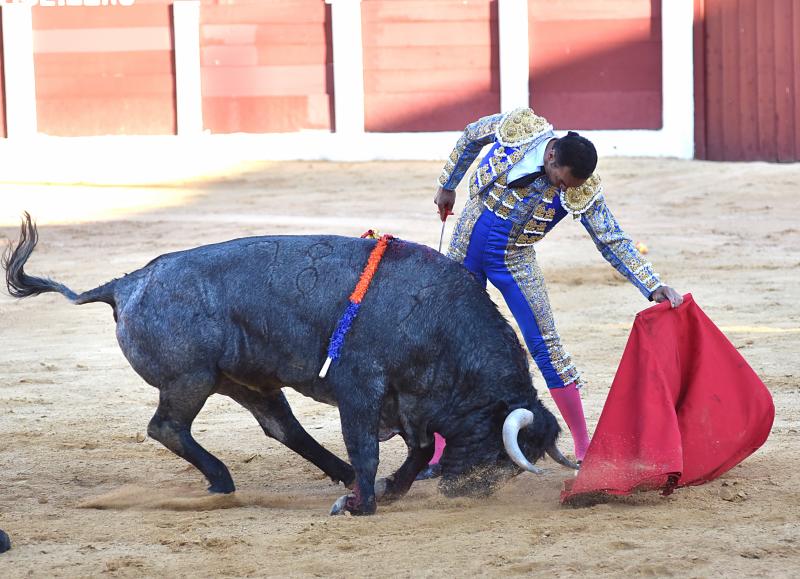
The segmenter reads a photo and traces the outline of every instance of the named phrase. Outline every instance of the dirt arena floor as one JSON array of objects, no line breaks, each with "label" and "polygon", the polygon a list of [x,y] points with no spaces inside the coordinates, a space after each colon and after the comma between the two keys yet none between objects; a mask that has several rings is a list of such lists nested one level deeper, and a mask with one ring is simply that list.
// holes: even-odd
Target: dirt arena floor
[{"label": "dirt arena floor", "polygon": [[[227,399],[213,396],[194,424],[199,441],[228,464],[239,491],[230,496],[208,496],[202,475],[145,435],[158,394],[130,369],[116,343],[111,311],[104,303],[76,307],[55,293],[20,301],[0,294],[0,527],[10,534],[14,548],[0,556],[0,577],[147,576],[178,577],[245,576],[574,576],[797,577],[800,573],[800,395],[800,166],[608,158],[600,163],[609,204],[633,239],[646,243],[657,270],[677,290],[690,293],[737,347],[773,393],[776,409],[775,425],[765,446],[717,481],[663,498],[652,492],[580,509],[558,506],[559,490],[570,473],[547,460],[545,476],[520,475],[488,500],[447,499],[438,494],[435,481],[419,482],[405,500],[381,507],[373,518],[330,517],[327,510],[344,489],[329,482],[310,464],[264,436],[252,416]],[[440,231],[431,199],[439,162],[343,164],[295,162],[248,164],[221,176],[150,186],[0,184],[0,238],[17,239],[20,211],[27,208],[40,223],[40,244],[28,266],[28,273],[51,276],[80,292],[140,267],[161,253],[248,235],[322,233],[358,235],[370,227],[436,247]],[[650,305],[604,261],[579,223],[566,218],[539,248],[561,335],[589,382],[584,394],[590,430],[596,425],[636,312]],[[290,402],[309,432],[331,450],[345,457],[336,410],[289,391]],[[379,474],[389,474],[404,459],[405,448],[397,438],[382,445]],[[547,406],[555,409],[537,374],[536,383]]]}]

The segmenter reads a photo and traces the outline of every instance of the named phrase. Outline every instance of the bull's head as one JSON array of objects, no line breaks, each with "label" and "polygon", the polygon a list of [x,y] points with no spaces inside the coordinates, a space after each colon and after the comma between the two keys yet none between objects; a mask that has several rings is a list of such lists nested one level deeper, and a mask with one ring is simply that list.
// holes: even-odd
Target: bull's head
[{"label": "bull's head", "polygon": [[[502,432],[504,448],[513,462],[522,469],[537,474],[541,474],[543,470],[529,462],[519,444],[519,436],[523,429],[533,426],[534,414],[529,409],[520,408],[511,412],[507,417],[504,423]],[[555,461],[568,468],[577,469],[578,465],[566,459],[554,442],[545,448],[545,452]]]},{"label": "bull's head", "polygon": [[519,408],[508,413],[507,409],[497,421],[493,435],[489,435],[489,440],[483,439],[480,450],[472,446],[469,459],[461,454],[451,461],[447,455],[451,445],[447,445],[443,459],[443,476],[440,486],[443,493],[449,496],[471,495],[485,496],[492,493],[498,484],[525,471],[540,474],[544,471],[533,464],[546,454],[566,468],[577,469],[577,465],[565,458],[556,445],[556,441],[559,431],[555,417],[536,400],[533,411],[527,408]]}]

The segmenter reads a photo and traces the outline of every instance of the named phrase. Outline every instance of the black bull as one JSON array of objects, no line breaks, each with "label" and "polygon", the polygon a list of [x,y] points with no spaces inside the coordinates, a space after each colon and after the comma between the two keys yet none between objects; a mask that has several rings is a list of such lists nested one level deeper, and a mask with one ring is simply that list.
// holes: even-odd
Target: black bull
[{"label": "black bull", "polygon": [[[389,246],[338,358],[324,379],[317,377],[332,333],[376,241],[332,236],[250,237],[163,255],[138,270],[79,295],[56,281],[27,275],[23,269],[37,242],[37,229],[26,213],[18,244],[10,247],[3,260],[9,294],[18,298],[58,291],[76,304],[103,302],[113,307],[119,345],[135,372],[161,392],[158,406],[147,433],[200,470],[210,482],[209,491],[227,493],[235,490],[227,467],[201,446],[191,434],[191,424],[211,394],[227,395],[251,412],[266,432],[354,491],[336,503],[334,510],[362,514],[374,513],[377,499],[388,500],[404,495],[433,454],[432,433],[439,432],[446,438],[440,486],[445,494],[488,494],[499,482],[533,466],[546,452],[563,464],[570,465],[554,445],[560,429],[553,415],[542,405],[531,382],[526,356],[513,330],[478,283],[461,266],[426,247],[397,240]],[[352,467],[319,445],[299,424],[280,389],[285,386],[339,408],[342,432]],[[376,483],[380,437],[399,432],[408,446],[408,457],[396,473]]]}]

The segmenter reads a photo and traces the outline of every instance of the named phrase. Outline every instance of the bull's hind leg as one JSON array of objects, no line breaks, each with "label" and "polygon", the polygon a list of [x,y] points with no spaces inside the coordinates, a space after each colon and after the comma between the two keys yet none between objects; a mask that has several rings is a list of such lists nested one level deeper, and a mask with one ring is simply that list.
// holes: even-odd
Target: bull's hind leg
[{"label": "bull's hind leg", "polygon": [[218,392],[230,397],[252,413],[262,428],[266,435],[282,443],[319,468],[335,482],[343,482],[347,487],[351,487],[355,477],[352,467],[319,444],[316,440],[307,433],[294,415],[283,393],[279,390],[266,393],[257,392],[240,385],[226,381]]},{"label": "bull's hind leg", "polygon": [[148,434],[177,455],[185,459],[201,471],[210,483],[209,491],[216,493],[231,493],[236,489],[226,465],[202,447],[191,435],[191,424],[214,389],[212,385],[202,385],[203,381],[199,385],[188,386],[173,384],[160,390],[160,398],[158,407],[148,426]]}]

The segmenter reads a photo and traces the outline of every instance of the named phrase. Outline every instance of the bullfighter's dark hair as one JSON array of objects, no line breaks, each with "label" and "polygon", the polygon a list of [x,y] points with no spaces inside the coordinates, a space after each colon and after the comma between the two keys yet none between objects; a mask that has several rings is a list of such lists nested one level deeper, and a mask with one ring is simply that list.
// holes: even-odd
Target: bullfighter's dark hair
[{"label": "bullfighter's dark hair", "polygon": [[592,142],[577,133],[573,131],[569,131],[566,136],[558,139],[554,145],[555,160],[558,165],[570,167],[572,176],[578,179],[588,179],[593,173],[596,167],[598,158],[596,149]]}]

